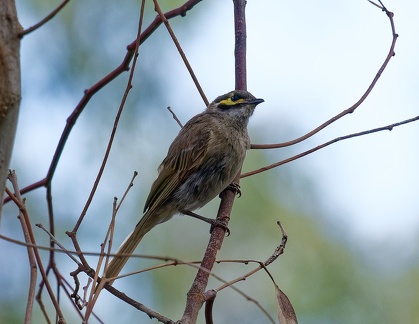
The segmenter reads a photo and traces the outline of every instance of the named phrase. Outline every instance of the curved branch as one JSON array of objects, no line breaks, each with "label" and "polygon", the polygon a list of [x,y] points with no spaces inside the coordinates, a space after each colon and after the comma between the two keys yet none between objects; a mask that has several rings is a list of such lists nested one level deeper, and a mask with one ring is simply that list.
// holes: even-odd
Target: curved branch
[{"label": "curved branch", "polygon": [[379,70],[369,86],[365,92],[357,102],[350,107],[333,117],[328,120],[313,130],[306,134],[296,139],[287,142],[275,144],[252,144],[250,149],[272,149],[285,147],[293,145],[303,141],[307,139],[317,133],[331,124],[344,116],[352,113],[361,105],[371,92],[391,59],[395,54],[394,50],[398,36],[396,32],[393,18],[394,14],[386,9],[383,5],[379,6],[373,3],[376,7],[377,6],[383,10],[389,18],[392,32],[392,42],[388,54]]},{"label": "curved branch", "polygon": [[33,26],[27,29],[26,29],[19,33],[19,37],[22,38],[26,35],[34,31],[42,26],[50,20],[60,11],[64,8],[64,6],[71,0],[64,0],[61,4],[43,19],[39,22]]},{"label": "curved branch", "polygon": [[[41,180],[21,189],[21,194],[24,194],[35,189],[45,186],[49,186],[50,184],[70,133],[75,123],[87,104],[94,95],[117,77],[124,72],[129,70],[129,66],[134,54],[136,43],[139,40],[140,45],[159,27],[162,22],[160,17],[158,15],[154,20],[139,37],[127,46],[127,52],[120,65],[99,81],[84,92],[84,95],[74,110],[68,118],[50,165],[46,177]],[[196,5],[203,0],[189,0],[181,6],[166,13],[165,14],[166,19],[170,19],[179,16],[185,17],[187,11],[191,10]],[[10,197],[5,197],[4,203],[10,201]]]},{"label": "curved branch", "polygon": [[419,120],[419,116],[418,116],[402,121],[385,126],[364,131],[343,136],[334,139],[320,145],[311,149],[301,153],[289,158],[270,165],[264,167],[253,171],[242,174],[241,177],[242,178],[248,177],[271,169],[290,162],[300,158],[323,148],[330,145],[340,141],[352,138],[374,133],[385,130],[392,131],[394,127],[397,127],[409,123]]}]

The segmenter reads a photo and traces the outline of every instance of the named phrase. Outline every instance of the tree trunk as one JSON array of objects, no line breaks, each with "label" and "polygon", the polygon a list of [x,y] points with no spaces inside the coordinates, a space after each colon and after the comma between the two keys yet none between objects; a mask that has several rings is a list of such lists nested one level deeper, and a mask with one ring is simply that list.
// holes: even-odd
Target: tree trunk
[{"label": "tree trunk", "polygon": [[[14,0],[1,0],[0,3],[0,194],[0,198],[3,199],[5,188],[5,184],[8,172],[11,155],[13,147],[18,117],[21,94],[20,65],[20,59],[19,55],[20,49],[20,40],[19,33],[22,29],[17,18],[16,8]],[[0,203],[0,216],[1,218],[2,203]]]}]

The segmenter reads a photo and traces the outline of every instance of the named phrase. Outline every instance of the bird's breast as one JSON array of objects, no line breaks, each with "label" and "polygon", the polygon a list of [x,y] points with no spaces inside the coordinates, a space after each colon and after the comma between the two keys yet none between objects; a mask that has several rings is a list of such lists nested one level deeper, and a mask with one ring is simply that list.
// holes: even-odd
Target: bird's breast
[{"label": "bird's breast", "polygon": [[179,204],[178,209],[191,211],[202,207],[214,198],[229,185],[240,170],[248,148],[251,144],[247,134],[237,134],[230,132],[227,136],[223,136],[217,133],[216,139],[208,148],[205,160],[200,167],[193,171],[174,193],[175,199]]}]

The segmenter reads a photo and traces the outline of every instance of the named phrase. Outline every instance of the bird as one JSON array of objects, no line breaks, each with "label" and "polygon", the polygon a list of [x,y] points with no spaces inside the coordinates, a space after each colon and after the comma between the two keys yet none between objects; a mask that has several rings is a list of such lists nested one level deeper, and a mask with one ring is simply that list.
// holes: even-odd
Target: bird
[{"label": "bird", "polygon": [[124,241],[113,257],[105,271],[104,278],[111,278],[107,283],[112,284],[146,233],[158,224],[168,221],[173,216],[178,213],[204,218],[192,212],[207,204],[229,186],[241,169],[246,153],[250,146],[250,140],[247,130],[249,119],[253,113],[256,106],[265,101],[255,97],[246,90],[234,90],[218,97],[201,113],[191,118],[181,129],[179,133],[170,146],[167,155],[158,168],[158,175],[152,186],[144,207],[143,216],[132,232]]}]

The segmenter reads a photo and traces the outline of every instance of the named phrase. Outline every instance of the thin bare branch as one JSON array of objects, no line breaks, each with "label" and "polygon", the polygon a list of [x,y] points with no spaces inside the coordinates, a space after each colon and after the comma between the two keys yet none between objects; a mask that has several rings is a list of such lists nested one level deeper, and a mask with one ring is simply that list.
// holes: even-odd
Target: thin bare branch
[{"label": "thin bare branch", "polygon": [[[115,224],[116,216],[118,211],[129,191],[133,186],[134,180],[139,173],[135,170],[133,176],[129,184],[122,197],[122,198],[118,205],[116,196],[114,199],[112,215],[111,221],[106,234],[104,241],[101,246],[101,255],[104,254],[104,248],[107,247],[107,252],[105,262],[104,272],[106,273],[112,248],[115,228]],[[96,269],[97,273],[101,267],[101,263],[99,259],[97,270]],[[108,242],[108,244],[105,243]]]},{"label": "thin bare branch", "polygon": [[271,169],[290,162],[312,153],[332,144],[345,140],[378,132],[386,130],[391,131],[393,130],[393,128],[419,120],[419,116],[418,116],[402,121],[385,126],[368,130],[339,137],[317,146],[313,148],[291,157],[270,165],[263,167],[253,171],[247,172],[242,174],[241,177],[242,178],[248,177]]},{"label": "thin bare branch", "polygon": [[[54,243],[54,245],[56,245],[60,248],[60,252],[61,251],[68,255],[67,256],[77,264],[80,265],[80,262],[71,254],[74,254],[75,253],[71,253],[46,229],[42,224],[39,223],[34,225],[36,226],[43,230],[50,238]],[[56,251],[56,249],[53,250]]]},{"label": "thin bare branch", "polygon": [[381,9],[383,9],[382,6],[381,6],[370,0],[366,0],[375,6]]},{"label": "thin bare branch", "polygon": [[42,26],[54,17],[57,13],[61,11],[64,7],[70,0],[63,0],[63,2],[55,9],[43,19],[39,22],[33,26],[27,29],[26,29],[19,33],[19,37],[23,38],[26,35],[41,27]]},{"label": "thin bare branch", "polygon": [[[26,306],[25,317],[24,323],[30,323],[32,316],[36,285],[37,274],[37,270],[36,261],[34,255],[33,248],[28,246],[27,251],[29,263],[30,272],[30,276],[28,294]],[[9,176],[9,180],[14,184],[16,197],[13,194],[7,187],[5,189],[7,194],[16,202],[19,209],[19,214],[18,218],[20,222],[23,231],[24,237],[27,243],[32,243],[30,239],[29,231],[27,225],[25,221],[24,213],[27,213],[24,202],[17,189],[17,180],[14,172],[10,172]]]},{"label": "thin bare branch", "polygon": [[[171,260],[171,262],[161,264],[146,268],[133,272],[118,276],[119,279],[125,277],[166,267],[184,265],[191,266],[199,269],[199,263],[202,261],[188,261],[177,259],[172,257],[151,255],[134,254],[132,257],[141,257],[139,258],[167,261]],[[255,304],[264,314],[269,316],[268,312],[261,306],[259,302],[236,287],[232,285],[224,285],[224,288],[228,287],[236,292],[247,300]],[[251,263],[264,264],[261,261],[245,259],[241,260],[225,259],[227,260],[216,260],[217,263],[240,263],[247,264]],[[15,244],[26,246],[33,246],[29,244],[9,238],[0,235],[0,238],[11,242]],[[229,282],[225,280],[218,275],[205,269],[203,270],[208,272],[211,276],[224,284]],[[73,255],[78,253],[75,251],[71,251],[64,249],[59,249],[55,248],[55,252],[65,253]],[[104,254],[95,252],[86,252],[82,251],[83,255],[96,256],[100,257]],[[37,246],[38,249],[48,250],[52,249],[49,247]],[[80,299],[79,307],[83,307],[84,302]],[[205,301],[209,297],[208,292],[205,292]],[[129,300],[128,304],[132,304]],[[108,278],[111,280],[114,278]],[[68,287],[71,288],[68,284],[67,282]]]},{"label": "thin bare branch", "polygon": [[134,59],[128,80],[127,85],[114,121],[114,124],[112,130],[104,156],[100,168],[93,186],[86,203],[77,222],[72,231],[72,232],[76,233],[82,222],[92,201],[93,198],[100,181],[108,159],[111,150],[118,126],[120,118],[122,114],[129,93],[132,88],[132,81],[134,74],[138,57],[138,52],[140,44],[141,38],[140,38],[144,12],[145,0],[143,0],[142,3],[140,13],[138,29],[138,35],[134,52]]},{"label": "thin bare branch", "polygon": [[181,128],[183,128],[183,126],[179,119],[178,118],[171,108],[172,107],[167,107],[168,111],[172,114],[172,116]]},{"label": "thin bare branch", "polygon": [[[78,118],[84,110],[87,104],[94,95],[121,74],[129,70],[130,66],[129,65],[134,55],[137,42],[137,39],[127,46],[127,52],[120,65],[99,81],[84,92],[84,95],[74,110],[67,119],[66,125],[63,131],[48,170],[46,177],[24,188],[19,191],[23,194],[38,188],[45,186],[49,186],[51,182],[70,133]],[[203,0],[188,0],[183,5],[168,12],[164,16],[169,19],[179,16],[186,16],[187,11],[191,10],[195,5]],[[140,41],[140,45],[159,27],[162,22],[160,16],[157,16],[154,20],[138,38]],[[11,198],[5,197],[4,203],[9,202]]]},{"label": "thin bare branch", "polygon": [[130,182],[123,195],[119,203],[116,207],[116,208],[115,212],[117,213],[120,207],[124,201],[130,189],[133,187],[135,178],[138,176],[138,172],[136,171],[134,171],[133,175]]},{"label": "thin bare branch", "polygon": [[246,49],[247,45],[246,40],[247,36],[246,23],[245,9],[246,5],[246,1],[242,0],[233,0],[234,8],[234,21],[235,43],[235,48],[234,52],[235,56],[235,90],[247,90],[247,72]]},{"label": "thin bare branch", "polygon": [[[252,260],[252,262],[256,262],[260,266],[252,270],[244,275],[237,278],[231,281],[226,283],[215,290],[218,292],[240,281],[246,280],[249,277],[255,273],[262,269],[264,269],[279,257],[279,255],[283,254],[288,238],[288,237],[281,223],[278,221],[277,223],[280,228],[282,235],[281,241],[280,245],[276,248],[274,252],[265,262],[261,262]],[[239,260],[238,262],[243,262],[243,260]],[[272,277],[269,272],[269,275],[272,279]],[[245,261],[248,263],[249,261],[250,260]]]},{"label": "thin bare branch", "polygon": [[[37,248],[33,248],[32,250],[36,260],[38,268],[41,274],[44,283],[47,290],[52,303],[57,313],[58,321],[60,323],[65,323],[65,320],[63,314],[55,296],[51,286],[48,280],[46,272],[45,272],[39,252]],[[28,241],[36,247],[36,241],[32,229],[31,223],[27,214],[26,209],[23,205],[18,206],[22,212],[25,224],[25,230],[28,236]],[[15,192],[14,196],[18,198],[19,189],[16,176],[15,176],[14,172],[9,174],[9,179],[12,183],[14,188],[15,188]]]},{"label": "thin bare branch", "polygon": [[[273,254],[264,262],[264,266],[265,268],[271,264],[273,262],[282,254],[283,254],[288,240],[288,236],[283,226],[279,220],[277,223],[277,224],[280,228],[281,234],[282,234],[281,241],[280,245],[276,248]],[[273,280],[272,276],[269,274],[272,279]]]},{"label": "thin bare branch", "polygon": [[216,289],[211,290],[205,293],[206,300],[210,299],[210,305],[206,305],[205,314],[207,319],[211,320],[212,316],[212,308],[213,302],[218,292],[228,287],[233,289],[237,292],[243,296],[248,300],[254,303],[263,313],[271,323],[276,323],[273,319],[269,314],[257,301],[240,291],[235,287],[233,285],[238,282],[246,280],[250,276],[263,269],[265,270],[273,282],[275,282],[271,273],[267,270],[267,266],[277,259],[284,251],[288,237],[281,223],[278,220],[277,224],[279,225],[282,235],[281,241],[280,245],[276,248],[273,254],[264,262],[257,261],[253,260],[231,260],[219,261],[222,262],[238,262],[247,264],[251,262],[259,264],[259,266],[244,275],[237,278],[231,281],[227,282],[224,281],[223,285]]},{"label": "thin bare branch", "polygon": [[[143,255],[132,255],[132,257],[140,257],[149,259],[162,260],[166,261],[171,259],[171,262],[160,264],[139,270],[121,275],[115,278],[106,278],[111,281],[116,279],[120,279],[125,277],[159,269],[172,266],[178,266],[185,265],[199,269],[201,261],[188,261],[177,259],[170,257],[153,256]],[[229,285],[223,288],[230,288],[248,301],[254,304],[262,313],[273,321],[266,309],[256,300],[248,295],[238,288],[233,285]],[[228,259],[224,260],[216,260],[217,263],[240,263],[247,264],[252,263],[263,264],[263,262],[254,260],[233,260]],[[206,269],[201,268],[202,271],[206,271],[210,276],[223,283],[223,284],[227,284],[228,282],[220,276],[213,272]],[[211,290],[204,293],[204,298],[206,302],[211,296]]]},{"label": "thin bare branch", "polygon": [[[111,221],[103,243],[101,245],[101,253],[105,252],[104,251],[105,246],[107,246],[107,253],[105,261],[105,265],[103,271],[105,273],[106,273],[110,258],[110,254],[112,250],[114,234],[115,230],[115,223],[117,212],[118,207],[117,206],[117,199],[115,196],[114,199],[112,215]],[[100,262],[98,262],[98,266],[96,271],[99,271],[100,267]],[[105,243],[108,242],[108,244]]]},{"label": "thin bare branch", "polygon": [[206,106],[208,106],[209,102],[205,95],[205,94],[189,62],[186,57],[186,56],[175,35],[166,17],[162,11],[161,10],[157,0],[153,0],[155,7],[155,9],[158,14],[165,25],[178,51],[191,77]]},{"label": "thin bare branch", "polygon": [[[106,290],[116,297],[137,309],[147,314],[151,318],[156,318],[159,322],[170,324],[174,324],[175,322],[169,318],[138,302],[117,289],[110,285],[104,285],[104,289]],[[86,271],[82,270],[76,271],[72,274],[76,281],[77,278],[77,273],[83,271],[90,277],[94,279],[95,273],[91,268],[90,271]],[[100,280],[99,281],[100,284]]]},{"label": "thin bare branch", "polygon": [[375,86],[388,64],[391,59],[395,54],[394,50],[398,36],[396,32],[393,18],[394,14],[386,9],[383,5],[382,7],[378,7],[386,13],[390,21],[391,28],[392,34],[392,40],[388,54],[385,59],[372,81],[367,89],[358,101],[350,107],[333,117],[328,120],[313,130],[306,134],[296,139],[287,142],[275,144],[252,144],[250,149],[272,149],[285,147],[293,145],[303,141],[307,139],[320,131],[344,116],[352,113],[361,105],[371,92]]}]

